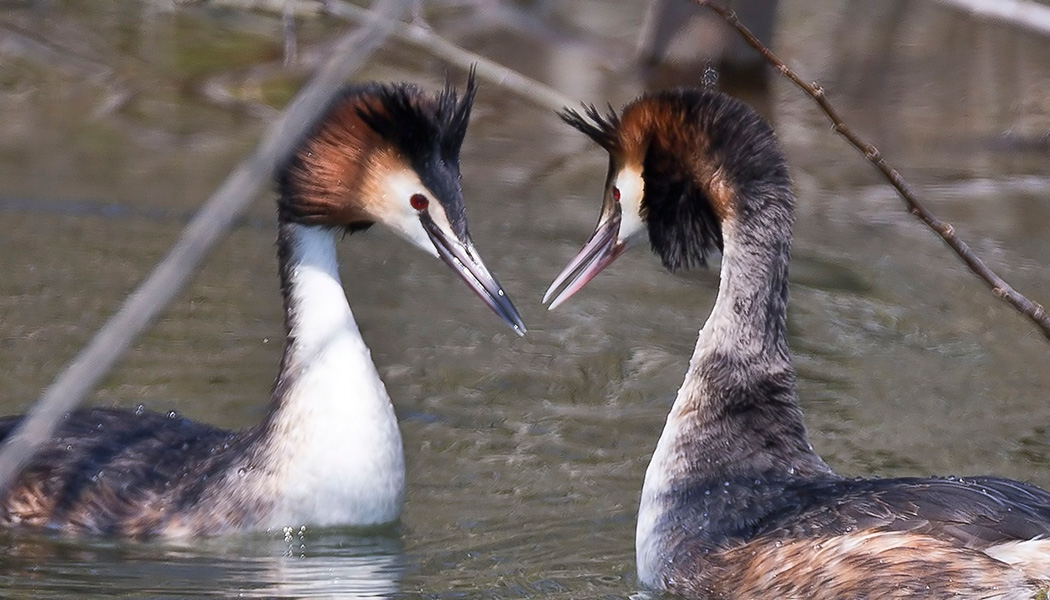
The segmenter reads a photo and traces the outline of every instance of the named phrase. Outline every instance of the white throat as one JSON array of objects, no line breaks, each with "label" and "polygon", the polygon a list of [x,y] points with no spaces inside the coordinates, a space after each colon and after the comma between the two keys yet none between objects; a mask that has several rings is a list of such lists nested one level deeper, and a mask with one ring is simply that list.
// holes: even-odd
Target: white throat
[{"label": "white throat", "polygon": [[304,525],[371,525],[392,522],[399,517],[404,495],[405,470],[400,432],[389,397],[363,340],[341,286],[336,255],[336,229],[287,224],[282,228],[287,250],[285,269],[289,336],[275,411],[272,417],[266,469],[272,474],[278,500],[268,526],[272,528]]}]

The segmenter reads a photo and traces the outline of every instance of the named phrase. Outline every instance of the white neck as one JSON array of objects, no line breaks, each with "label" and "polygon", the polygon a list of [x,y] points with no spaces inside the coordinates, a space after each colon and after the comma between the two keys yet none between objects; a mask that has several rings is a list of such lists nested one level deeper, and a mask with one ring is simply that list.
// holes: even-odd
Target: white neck
[{"label": "white neck", "polygon": [[371,525],[395,521],[399,517],[404,495],[404,461],[400,434],[391,402],[357,326],[341,286],[336,255],[337,230],[286,223],[281,227],[282,268],[288,329],[288,339],[266,433],[265,470],[270,473],[278,500],[268,526],[331,525]]}]

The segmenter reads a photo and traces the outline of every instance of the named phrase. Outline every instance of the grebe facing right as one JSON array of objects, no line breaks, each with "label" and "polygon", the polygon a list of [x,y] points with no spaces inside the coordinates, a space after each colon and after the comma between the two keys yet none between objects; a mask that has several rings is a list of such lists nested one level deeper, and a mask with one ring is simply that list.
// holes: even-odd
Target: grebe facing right
[{"label": "grebe facing right", "polygon": [[1020,599],[1047,598],[1050,571],[1050,493],[1021,482],[991,477],[961,478],[846,479],[836,475],[812,449],[803,424],[786,337],[789,256],[794,199],[786,163],[772,129],[743,103],[711,90],[680,90],[646,94],[615,114],[601,116],[592,106],[582,115],[567,109],[561,117],[609,151],[610,161],[602,211],[594,235],[552,284],[544,300],[557,307],[648,231],[649,242],[668,269],[704,263],[709,250],[722,250],[720,283],[716,302],[700,334],[684,381],[675,400],[644,479],[636,533],[637,569],[643,584],[695,598],[771,598],[830,599],[946,598]]},{"label": "grebe facing right", "polygon": [[[408,85],[365,84],[348,87],[304,138],[288,163],[278,170],[278,258],[287,336],[267,415],[256,427],[230,432],[180,418],[96,408],[71,413],[0,502],[0,524],[112,536],[191,536],[298,526],[372,526],[396,521],[403,505],[405,472],[400,433],[392,405],[351,312],[339,278],[335,242],[346,233],[381,222],[420,249],[445,261],[499,316],[521,334],[525,328],[513,305],[480,259],[468,233],[460,181],[459,156],[475,92],[472,73],[462,100],[450,87],[435,96]],[[0,437],[6,437],[21,417],[0,422]]]}]

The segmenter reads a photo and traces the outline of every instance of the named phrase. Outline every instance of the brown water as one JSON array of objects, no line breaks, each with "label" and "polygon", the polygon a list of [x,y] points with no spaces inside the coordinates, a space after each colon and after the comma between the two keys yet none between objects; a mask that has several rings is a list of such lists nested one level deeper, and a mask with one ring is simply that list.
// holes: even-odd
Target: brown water
[{"label": "brown water", "polygon": [[[633,563],[634,518],[642,474],[716,288],[714,271],[667,275],[650,254],[635,249],[554,314],[541,308],[538,297],[594,226],[605,169],[604,154],[542,110],[484,83],[462,157],[471,230],[480,251],[518,305],[531,332],[520,339],[497,321],[447,269],[382,230],[353,236],[341,245],[345,288],[401,418],[409,469],[408,500],[400,529],[377,537],[313,530],[172,544],[58,540],[18,534],[0,538],[0,595],[24,597],[225,597],[626,598],[638,590]],[[309,69],[282,70],[279,22],[262,13],[130,2],[12,4],[0,16],[5,52],[0,68],[0,413],[22,412],[168,249],[189,216],[245,153]],[[1040,334],[983,288],[939,240],[910,217],[864,161],[833,134],[808,100],[779,81],[767,96],[755,97],[777,126],[788,152],[799,196],[789,326],[803,404],[815,448],[840,472],[851,475],[1000,474],[1050,487],[1050,347]],[[923,2],[784,1],[777,48],[805,77],[822,80],[853,125],[872,138],[921,193],[999,273],[1035,300],[1050,301],[1050,147],[1050,39],[970,20]],[[97,404],[170,410],[227,427],[245,426],[260,418],[279,357],[282,329],[273,246],[273,195],[268,191],[90,401]],[[643,89],[629,58],[643,9],[579,0],[550,4],[540,33],[525,20],[511,27],[492,11],[442,6],[429,12],[436,30],[584,100],[620,104]],[[358,78],[407,79],[436,88],[447,67],[418,50],[389,43]],[[326,19],[299,24],[299,56],[308,66],[346,26]],[[217,82],[250,101],[248,107],[216,104],[199,90]],[[695,69],[684,67],[664,76],[695,82]]]}]

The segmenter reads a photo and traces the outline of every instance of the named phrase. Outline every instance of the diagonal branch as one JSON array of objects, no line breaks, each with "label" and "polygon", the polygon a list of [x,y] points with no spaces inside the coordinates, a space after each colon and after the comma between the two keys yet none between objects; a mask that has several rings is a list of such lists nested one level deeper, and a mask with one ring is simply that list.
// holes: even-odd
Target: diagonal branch
[{"label": "diagonal branch", "polygon": [[[447,40],[425,25],[418,22],[405,22],[372,9],[360,7],[345,0],[325,0],[319,9],[323,14],[365,26],[380,27],[388,29],[393,37],[422,49],[437,58],[464,70],[475,69],[478,78],[494,84],[538,106],[545,107],[557,112],[568,106],[578,104],[575,100],[540,82],[526,76],[495,61],[465,49]],[[314,14],[318,10],[314,5],[303,2],[289,3],[281,5],[293,14]],[[233,0],[212,0],[213,4],[241,7],[244,3]],[[259,10],[276,10],[279,6],[266,4],[252,7]]]},{"label": "diagonal branch", "polygon": [[[328,61],[303,88],[287,108],[282,119],[271,126],[252,155],[243,160],[201,208],[164,259],[125,301],[121,307],[94,336],[89,343],[45,390],[15,430],[0,444],[0,495],[4,494],[21,470],[33,457],[38,447],[50,438],[63,416],[73,409],[99,382],[136,338],[183,287],[207,252],[228,232],[230,225],[269,180],[274,167],[292,152],[292,146],[343,83],[348,74],[359,69],[390,34],[390,28],[381,23],[368,28],[357,28],[344,36]],[[375,0],[381,9],[396,16],[404,11],[406,0]]]},{"label": "diagonal branch", "polygon": [[324,8],[328,14],[364,24],[382,24],[390,28],[394,36],[426,50],[436,57],[465,69],[475,67],[477,76],[489,81],[538,105],[558,111],[567,106],[577,104],[574,100],[549,87],[499,63],[464,49],[443,38],[428,27],[397,21],[342,0],[328,0]]},{"label": "diagonal branch", "polygon": [[719,3],[708,0],[692,0],[695,4],[711,9],[732,27],[780,73],[800,88],[816,102],[833,123],[833,129],[859,150],[887,179],[901,197],[909,211],[937,233],[967,265],[971,271],[987,283],[995,295],[1004,300],[1029,319],[1050,339],[1050,318],[1043,306],[1030,300],[1016,290],[984,263],[956,233],[953,226],[932,214],[920,201],[898,171],[888,164],[876,147],[864,140],[846,124],[829,102],[823,89],[819,84],[805,82],[742,24],[733,10]]}]

